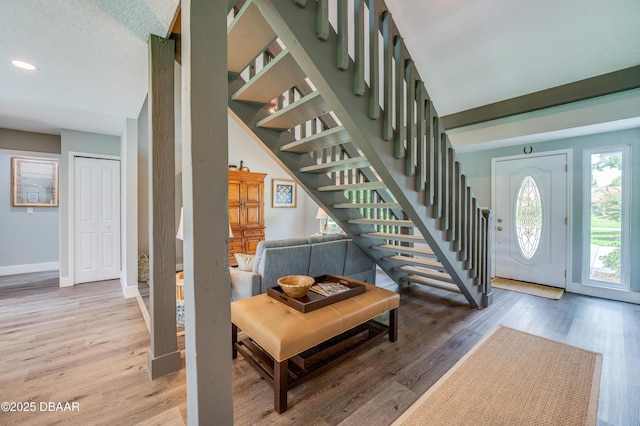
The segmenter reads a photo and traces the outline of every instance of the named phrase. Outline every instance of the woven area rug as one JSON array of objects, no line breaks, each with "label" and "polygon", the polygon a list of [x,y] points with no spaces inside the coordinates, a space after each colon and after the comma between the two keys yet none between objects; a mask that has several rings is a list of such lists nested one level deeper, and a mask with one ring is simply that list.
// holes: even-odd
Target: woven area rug
[{"label": "woven area rug", "polygon": [[596,421],[602,361],[602,354],[592,352],[537,336],[500,326],[470,351],[403,414],[393,425],[595,425]]},{"label": "woven area rug", "polygon": [[547,286],[502,278],[497,277],[492,279],[492,286],[497,288],[524,293],[545,298],[557,300],[563,295],[564,289]]}]

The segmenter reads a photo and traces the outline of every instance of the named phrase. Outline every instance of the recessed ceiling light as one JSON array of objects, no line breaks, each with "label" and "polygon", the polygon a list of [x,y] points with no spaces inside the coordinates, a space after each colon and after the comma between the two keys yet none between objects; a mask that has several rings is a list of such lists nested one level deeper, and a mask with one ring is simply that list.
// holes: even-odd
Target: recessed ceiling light
[{"label": "recessed ceiling light", "polygon": [[13,65],[22,69],[29,70],[33,71],[38,69],[36,66],[30,63],[24,61],[16,60],[12,60],[11,62]]}]

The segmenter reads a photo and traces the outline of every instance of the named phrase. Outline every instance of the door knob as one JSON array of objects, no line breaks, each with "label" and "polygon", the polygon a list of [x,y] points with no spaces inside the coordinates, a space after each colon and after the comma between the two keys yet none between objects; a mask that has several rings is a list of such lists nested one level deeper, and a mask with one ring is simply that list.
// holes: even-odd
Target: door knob
[{"label": "door knob", "polygon": [[497,222],[501,223],[503,221],[500,217],[498,220],[497,218]]},{"label": "door knob", "polygon": [[502,229],[501,225],[500,227],[499,225],[497,228],[498,231],[501,231]]}]

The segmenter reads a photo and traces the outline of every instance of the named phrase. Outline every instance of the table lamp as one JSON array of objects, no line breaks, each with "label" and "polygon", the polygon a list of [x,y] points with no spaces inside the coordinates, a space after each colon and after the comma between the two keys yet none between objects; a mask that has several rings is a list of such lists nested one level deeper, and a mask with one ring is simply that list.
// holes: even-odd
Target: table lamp
[{"label": "table lamp", "polygon": [[322,227],[322,233],[326,234],[327,233],[328,223],[328,215],[323,209],[319,207],[317,211],[316,218],[318,220],[320,220],[324,221],[323,225],[321,221]]}]

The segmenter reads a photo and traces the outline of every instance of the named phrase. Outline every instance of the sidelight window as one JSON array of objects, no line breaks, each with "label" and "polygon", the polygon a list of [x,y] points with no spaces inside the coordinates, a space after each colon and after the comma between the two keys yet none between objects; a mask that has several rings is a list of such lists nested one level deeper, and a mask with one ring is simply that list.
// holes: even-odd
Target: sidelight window
[{"label": "sidelight window", "polygon": [[611,149],[587,151],[585,161],[585,216],[586,228],[585,247],[589,257],[585,258],[588,280],[597,285],[621,287],[628,287],[626,256],[628,252],[628,203],[629,197],[628,184],[630,151],[629,147]]}]

